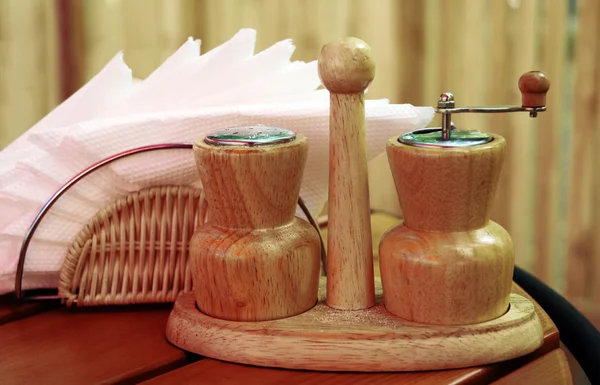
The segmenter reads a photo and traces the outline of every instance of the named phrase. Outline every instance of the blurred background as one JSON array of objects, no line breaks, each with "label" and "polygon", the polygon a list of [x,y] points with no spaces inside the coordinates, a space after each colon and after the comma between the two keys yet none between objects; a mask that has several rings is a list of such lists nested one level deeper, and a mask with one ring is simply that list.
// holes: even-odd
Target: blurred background
[{"label": "blurred background", "polygon": [[[532,120],[527,114],[461,115],[453,119],[459,127],[492,131],[504,136],[508,142],[508,153],[496,199],[493,218],[511,233],[515,242],[517,263],[564,295],[593,320],[600,320],[600,171],[599,165],[600,127],[598,88],[600,84],[600,0],[90,0],[0,0],[0,148],[8,144],[81,86],[121,49],[135,77],[144,78],[190,36],[202,39],[202,53],[229,39],[243,26],[258,29],[257,49],[261,50],[282,39],[292,38],[297,46],[294,60],[315,60],[323,43],[351,34],[370,43],[377,65],[377,75],[367,98],[389,98],[392,102],[434,106],[441,91],[453,92],[459,105],[496,105],[521,103],[516,80],[528,70],[543,70],[552,81],[548,102],[549,111]],[[385,157],[371,163],[372,207],[397,215],[400,211]]]}]

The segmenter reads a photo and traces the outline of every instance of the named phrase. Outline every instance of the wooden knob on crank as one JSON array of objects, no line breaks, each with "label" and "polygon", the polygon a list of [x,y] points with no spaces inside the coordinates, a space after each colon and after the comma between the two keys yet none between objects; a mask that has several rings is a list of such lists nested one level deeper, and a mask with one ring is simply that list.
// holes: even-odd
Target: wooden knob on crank
[{"label": "wooden knob on crank", "polygon": [[546,106],[546,94],[550,87],[550,82],[543,72],[537,71],[530,71],[521,76],[518,83],[518,87],[522,94],[522,107],[542,107]]},{"label": "wooden knob on crank", "polygon": [[357,310],[369,308],[375,304],[372,243],[371,234],[369,190],[366,151],[366,143],[364,91],[374,78],[375,66],[370,53],[370,47],[364,42],[356,38],[349,37],[326,45],[322,48],[318,61],[319,76],[324,86],[330,91],[329,196],[328,228],[327,287],[326,304],[333,308],[345,310]]}]

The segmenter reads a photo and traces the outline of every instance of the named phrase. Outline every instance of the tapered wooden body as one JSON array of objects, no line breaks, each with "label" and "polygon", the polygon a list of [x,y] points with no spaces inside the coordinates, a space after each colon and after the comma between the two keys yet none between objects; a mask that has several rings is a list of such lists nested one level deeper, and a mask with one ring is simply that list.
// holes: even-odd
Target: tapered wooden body
[{"label": "tapered wooden body", "polygon": [[308,310],[316,304],[320,269],[320,241],[317,231],[307,222],[294,216],[308,148],[306,138],[300,135],[292,142],[275,145],[264,145],[249,147],[208,145],[201,137],[194,146],[195,157],[208,203],[208,222],[192,238],[190,248],[191,265],[194,279],[194,287],[197,307],[204,313],[215,318],[238,321],[266,321],[297,315]]},{"label": "tapered wooden body", "polygon": [[505,139],[493,134],[493,140],[487,144],[460,148],[428,148],[412,146],[398,142],[397,137],[390,139],[387,146],[387,153],[404,217],[403,223],[387,232],[382,239],[379,248],[380,264],[385,306],[394,315],[416,322],[446,325],[479,323],[499,317],[508,310],[514,263],[513,244],[510,235],[499,225],[489,220],[490,212],[505,153]]}]

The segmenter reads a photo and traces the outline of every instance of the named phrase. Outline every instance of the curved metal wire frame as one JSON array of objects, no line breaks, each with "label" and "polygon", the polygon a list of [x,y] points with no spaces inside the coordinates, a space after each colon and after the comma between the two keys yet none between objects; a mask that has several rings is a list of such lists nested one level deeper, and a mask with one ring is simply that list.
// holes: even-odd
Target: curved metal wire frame
[{"label": "curved metal wire frame", "polygon": [[[119,153],[104,159],[88,167],[76,175],[67,182],[46,202],[37,215],[28,229],[23,240],[20,251],[15,280],[15,294],[18,300],[48,300],[59,299],[58,295],[41,295],[25,296],[22,287],[22,282],[27,251],[36,230],[45,216],[62,195],[82,179],[96,170],[115,161],[133,155],[153,151],[167,149],[193,149],[193,143],[167,143],[144,146],[132,149]],[[324,243],[321,235],[319,226],[310,213],[301,197],[299,197],[298,204],[310,223],[318,232],[321,245],[321,255],[323,275],[326,275],[326,257]]]}]

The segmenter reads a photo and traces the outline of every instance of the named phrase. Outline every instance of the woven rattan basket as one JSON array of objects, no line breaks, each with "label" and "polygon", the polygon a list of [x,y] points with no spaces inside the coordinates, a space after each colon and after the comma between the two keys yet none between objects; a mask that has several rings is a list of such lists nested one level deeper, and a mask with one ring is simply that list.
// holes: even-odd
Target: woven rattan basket
[{"label": "woven rattan basket", "polygon": [[143,303],[173,302],[180,293],[192,290],[192,282],[188,259],[188,243],[195,230],[205,222],[206,206],[202,190],[189,187],[171,186],[143,189],[113,202],[96,214],[80,232],[68,251],[60,274],[59,297],[69,306],[76,302],[78,306],[109,305],[121,305]]}]

